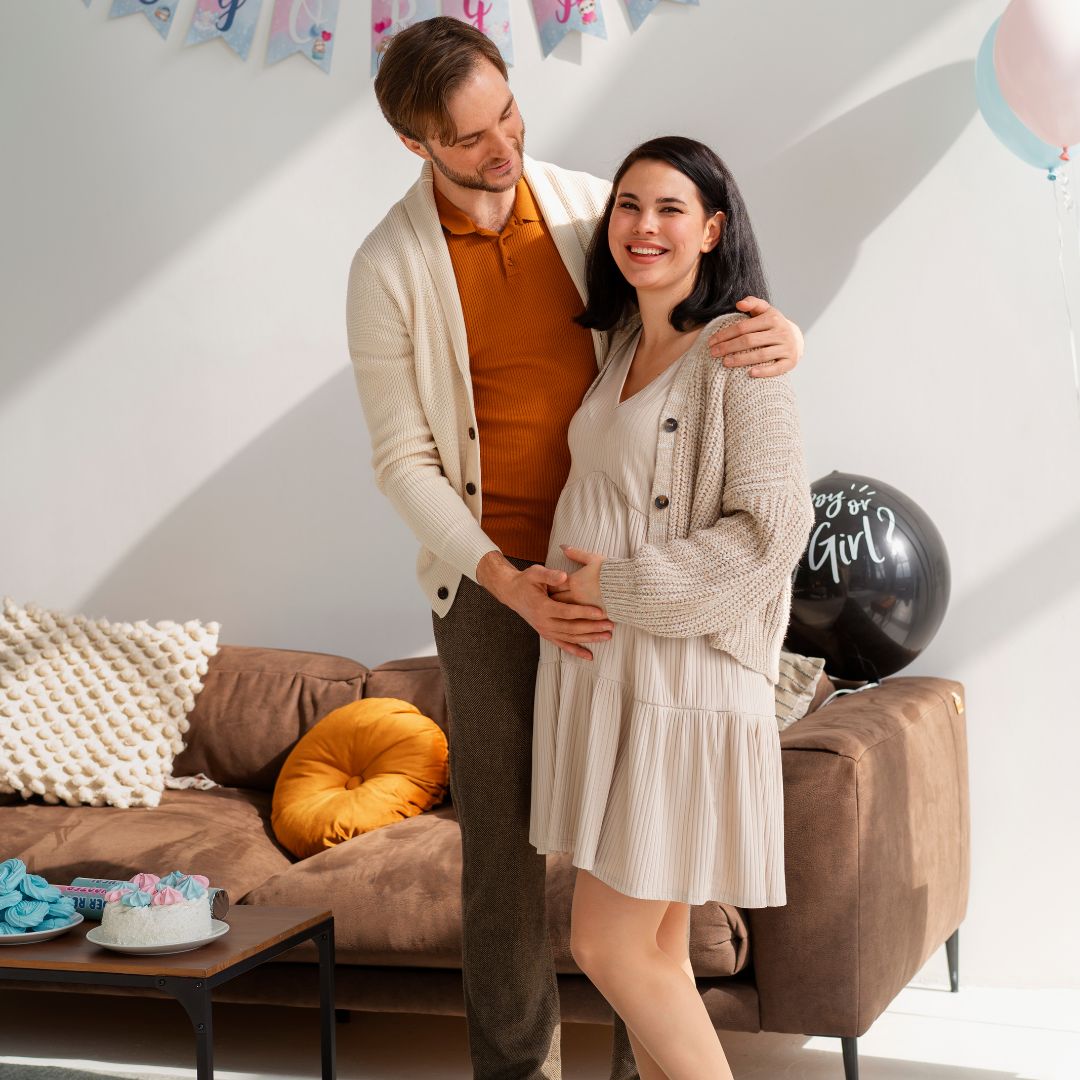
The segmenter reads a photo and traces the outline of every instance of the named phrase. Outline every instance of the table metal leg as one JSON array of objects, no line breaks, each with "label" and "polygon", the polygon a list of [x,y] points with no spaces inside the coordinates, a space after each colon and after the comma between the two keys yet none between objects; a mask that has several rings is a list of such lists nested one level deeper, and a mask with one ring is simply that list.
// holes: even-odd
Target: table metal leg
[{"label": "table metal leg", "polygon": [[321,1047],[322,1057],[322,1080],[336,1080],[336,1030],[334,1000],[334,973],[335,953],[333,924],[317,934],[316,942],[319,958]]},{"label": "table metal leg", "polygon": [[214,1080],[212,1004],[211,991],[202,980],[192,979],[168,978],[158,980],[159,988],[177,999],[189,1016],[196,1035],[196,1070],[197,1080]]}]

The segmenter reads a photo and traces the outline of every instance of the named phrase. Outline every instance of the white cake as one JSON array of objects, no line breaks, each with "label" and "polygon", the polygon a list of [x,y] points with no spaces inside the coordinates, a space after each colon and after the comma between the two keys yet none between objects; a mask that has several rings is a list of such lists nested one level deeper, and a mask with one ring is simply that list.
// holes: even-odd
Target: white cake
[{"label": "white cake", "polygon": [[151,946],[186,943],[208,937],[211,932],[210,896],[207,878],[197,875],[185,875],[175,871],[164,878],[149,874],[139,874],[119,888],[106,893],[101,925],[103,935],[116,944],[128,946]]}]

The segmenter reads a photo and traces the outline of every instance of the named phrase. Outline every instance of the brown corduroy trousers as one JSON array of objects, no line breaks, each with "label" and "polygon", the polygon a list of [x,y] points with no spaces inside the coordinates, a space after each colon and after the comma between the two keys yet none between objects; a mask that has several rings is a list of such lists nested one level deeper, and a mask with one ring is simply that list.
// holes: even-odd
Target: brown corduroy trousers
[{"label": "brown corduroy trousers", "polygon": [[[529,843],[532,725],[539,638],[533,628],[470,579],[463,578],[452,607],[445,617],[432,616],[450,715],[450,784],[462,837],[463,982],[470,1049],[476,1080],[557,1080],[561,1077],[559,996],[545,913],[545,860]],[[638,1074],[624,1023],[615,1015],[611,1080],[636,1080]],[[520,569],[530,564],[512,559]]]}]

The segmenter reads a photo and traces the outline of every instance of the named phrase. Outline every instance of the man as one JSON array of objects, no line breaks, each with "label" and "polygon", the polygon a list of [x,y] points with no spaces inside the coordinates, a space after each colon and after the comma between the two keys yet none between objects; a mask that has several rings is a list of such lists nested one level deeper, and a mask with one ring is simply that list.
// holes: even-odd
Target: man
[{"label": "man", "polygon": [[[415,24],[391,39],[374,85],[381,109],[405,146],[425,161],[419,180],[365,240],[351,265],[347,311],[350,350],[371,438],[376,482],[421,542],[418,577],[433,609],[434,630],[450,711],[451,788],[462,836],[463,972],[467,1022],[475,1076],[484,1080],[559,1078],[559,997],[545,919],[545,862],[528,843],[533,695],[540,636],[587,660],[589,644],[609,637],[613,626],[601,609],[558,603],[548,595],[566,576],[543,567],[555,504],[569,470],[568,423],[604,358],[605,341],[570,321],[583,307],[585,253],[610,191],[606,182],[523,157],[524,126],[497,50],[485,36],[459,20],[443,17]],[[753,317],[713,339],[716,352],[765,376],[791,370],[801,351],[801,334],[766,302],[749,298],[739,306]],[[611,1077],[622,1080],[638,1076],[626,1029],[617,1019]]]}]

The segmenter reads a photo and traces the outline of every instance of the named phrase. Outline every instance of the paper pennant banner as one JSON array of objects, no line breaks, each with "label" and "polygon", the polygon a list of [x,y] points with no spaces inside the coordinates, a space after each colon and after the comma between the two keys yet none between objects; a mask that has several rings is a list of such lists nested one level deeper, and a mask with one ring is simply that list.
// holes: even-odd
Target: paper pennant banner
[{"label": "paper pennant banner", "polygon": [[191,27],[185,42],[186,45],[198,44],[214,38],[222,38],[242,59],[247,60],[263,0],[198,0]]},{"label": "paper pennant banner", "polygon": [[268,64],[273,64],[299,51],[329,75],[338,16],[339,0],[277,0],[272,17],[267,57]]},{"label": "paper pennant banner", "polygon": [[599,0],[531,0],[536,19],[544,56],[548,55],[570,31],[577,31],[606,39],[606,30]]},{"label": "paper pennant banner", "polygon": [[377,73],[380,55],[389,37],[398,31],[412,24],[432,18],[440,14],[439,0],[372,0],[371,12],[372,28],[372,52],[371,65],[372,76]]},{"label": "paper pennant banner", "polygon": [[455,17],[474,26],[489,37],[497,46],[505,62],[509,65],[513,63],[513,57],[509,5],[509,0],[442,0],[442,15]]},{"label": "paper pennant banner", "polygon": [[110,18],[120,17],[140,12],[144,13],[160,34],[163,39],[167,38],[172,25],[176,6],[176,0],[114,0],[109,13]]},{"label": "paper pennant banner", "polygon": [[[638,29],[645,20],[659,4],[660,0],[626,0],[628,13],[634,30]],[[699,4],[699,0],[673,0],[677,3],[696,6]]]}]

